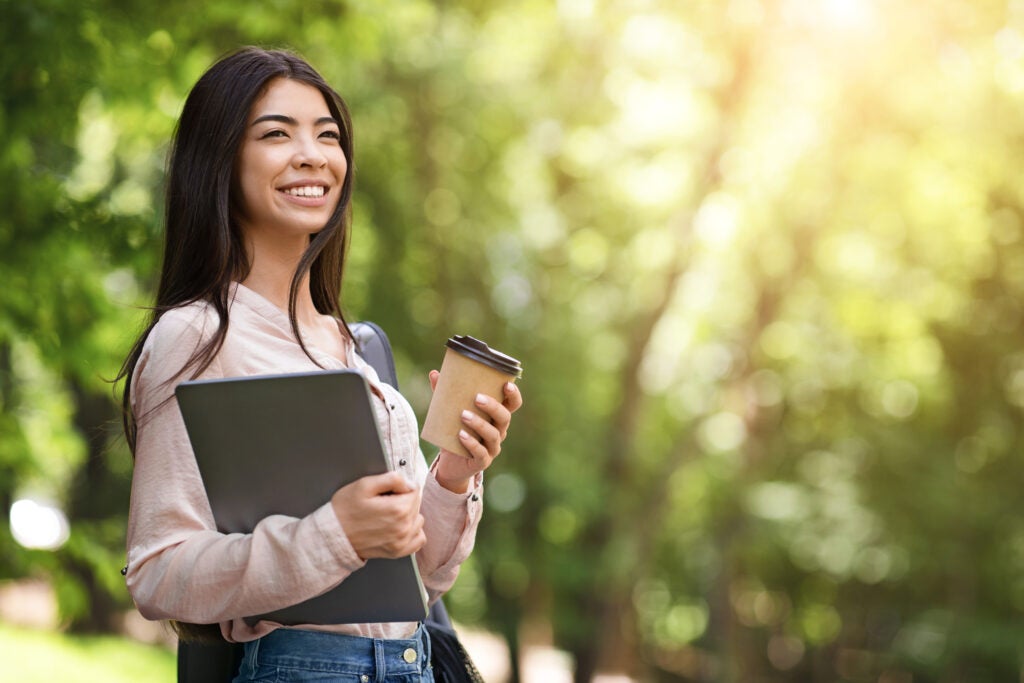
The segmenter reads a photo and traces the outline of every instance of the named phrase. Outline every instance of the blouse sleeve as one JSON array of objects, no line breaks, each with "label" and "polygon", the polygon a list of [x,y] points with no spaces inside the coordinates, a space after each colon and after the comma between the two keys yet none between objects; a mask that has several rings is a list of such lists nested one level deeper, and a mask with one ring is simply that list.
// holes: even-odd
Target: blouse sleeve
[{"label": "blouse sleeve", "polygon": [[437,464],[435,460],[429,471],[423,490],[421,509],[425,519],[425,532],[428,542],[417,554],[418,565],[431,604],[452,587],[457,578],[461,564],[467,559],[474,547],[476,532],[482,513],[483,475],[478,473],[469,491],[463,494],[453,493],[439,484],[434,473]]},{"label": "blouse sleeve", "polygon": [[[135,371],[132,402],[138,425],[127,540],[128,548],[127,586],[141,614],[150,619],[173,619],[194,623],[215,623],[271,611],[311,598],[337,585],[365,563],[355,553],[329,503],[302,519],[274,515],[261,521],[251,534],[222,534],[217,531],[173,389],[190,372],[180,373],[191,354],[212,335],[215,324],[198,313],[190,315],[187,308],[166,313],[149,334]],[[216,359],[201,377],[221,377]]]}]

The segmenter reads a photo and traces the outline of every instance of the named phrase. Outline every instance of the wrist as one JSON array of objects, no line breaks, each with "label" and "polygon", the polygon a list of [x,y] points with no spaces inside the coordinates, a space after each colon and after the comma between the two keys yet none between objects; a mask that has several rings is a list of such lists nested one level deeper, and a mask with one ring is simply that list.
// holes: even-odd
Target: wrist
[{"label": "wrist", "polygon": [[[453,459],[462,460],[459,456],[455,456],[443,450],[442,449],[438,457],[439,462],[434,471],[434,476],[439,485],[449,491],[459,494],[463,494],[468,492],[472,486],[473,482],[473,475],[467,476],[465,472],[451,472],[449,466]],[[455,462],[456,466],[464,463]]]}]

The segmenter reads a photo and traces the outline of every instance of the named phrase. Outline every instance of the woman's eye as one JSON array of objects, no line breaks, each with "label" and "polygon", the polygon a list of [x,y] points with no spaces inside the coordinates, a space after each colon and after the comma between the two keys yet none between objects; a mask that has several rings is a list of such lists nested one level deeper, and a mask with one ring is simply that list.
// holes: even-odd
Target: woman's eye
[{"label": "woman's eye", "polygon": [[336,140],[340,140],[340,133],[336,131],[325,131],[321,133],[321,137],[325,136],[332,139]]},{"label": "woman's eye", "polygon": [[265,133],[261,138],[262,139],[270,138],[275,137],[286,137],[285,132],[281,130],[272,130]]}]

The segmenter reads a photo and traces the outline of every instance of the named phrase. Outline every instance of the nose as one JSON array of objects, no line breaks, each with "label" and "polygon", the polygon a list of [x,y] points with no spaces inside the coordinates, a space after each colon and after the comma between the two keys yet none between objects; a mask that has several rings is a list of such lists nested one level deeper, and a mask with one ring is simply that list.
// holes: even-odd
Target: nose
[{"label": "nose", "polygon": [[328,159],[321,148],[321,144],[315,137],[305,136],[301,136],[296,139],[296,147],[293,159],[293,164],[297,167],[303,167],[322,168],[327,165]]}]

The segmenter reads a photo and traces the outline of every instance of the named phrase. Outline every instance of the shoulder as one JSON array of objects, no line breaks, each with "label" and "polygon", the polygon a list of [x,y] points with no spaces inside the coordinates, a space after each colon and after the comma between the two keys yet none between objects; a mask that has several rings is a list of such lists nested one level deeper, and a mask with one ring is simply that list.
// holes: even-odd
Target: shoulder
[{"label": "shoulder", "polygon": [[144,344],[136,370],[136,382],[160,385],[178,376],[189,364],[199,350],[214,337],[219,325],[219,319],[214,309],[209,304],[198,302],[166,310],[151,328]]},{"label": "shoulder", "polygon": [[152,347],[178,347],[184,343],[198,344],[213,337],[220,323],[216,311],[207,302],[194,302],[164,312],[153,326],[145,344]]}]

